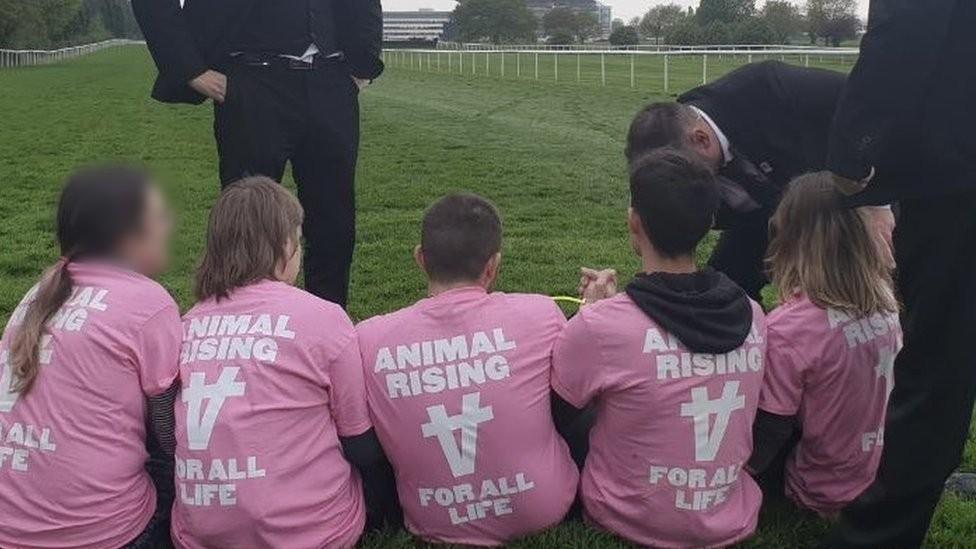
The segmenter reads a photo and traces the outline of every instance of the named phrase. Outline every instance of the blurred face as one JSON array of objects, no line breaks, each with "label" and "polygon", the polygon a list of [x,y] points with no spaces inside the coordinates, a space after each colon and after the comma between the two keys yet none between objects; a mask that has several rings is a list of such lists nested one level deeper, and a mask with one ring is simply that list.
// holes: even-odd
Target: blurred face
[{"label": "blurred face", "polygon": [[170,244],[173,228],[172,213],[158,187],[151,185],[148,192],[142,220],[139,230],[133,234],[123,238],[119,246],[119,255],[121,260],[133,270],[150,277],[158,275],[167,268],[169,260]]},{"label": "blurred face", "polygon": [[300,227],[296,232],[294,237],[290,239],[286,246],[286,257],[288,258],[285,264],[279,268],[275,275],[277,279],[290,285],[294,285],[296,283],[301,266],[302,247],[301,242],[302,233]]}]

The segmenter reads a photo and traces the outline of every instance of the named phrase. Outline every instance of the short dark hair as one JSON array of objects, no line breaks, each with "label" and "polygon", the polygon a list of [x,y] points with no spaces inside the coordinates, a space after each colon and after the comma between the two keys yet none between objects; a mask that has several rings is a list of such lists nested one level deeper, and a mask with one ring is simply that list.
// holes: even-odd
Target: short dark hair
[{"label": "short dark hair", "polygon": [[439,282],[473,281],[479,279],[488,261],[501,250],[502,224],[496,207],[487,199],[471,193],[454,193],[439,199],[426,212],[422,223],[421,246],[427,273],[430,279]]},{"label": "short dark hair", "polygon": [[666,147],[657,149],[638,158],[631,165],[630,186],[632,207],[639,217],[648,237],[658,252],[667,257],[677,257],[694,253],[696,247],[712,227],[720,201],[719,189],[715,177],[705,164],[692,155],[673,148]]},{"label": "short dark hair", "polygon": [[686,144],[688,126],[695,120],[696,114],[689,106],[674,102],[659,102],[647,105],[636,115],[631,124],[628,133],[625,154],[628,160],[632,161],[638,157],[655,149],[665,147],[684,148]]}]

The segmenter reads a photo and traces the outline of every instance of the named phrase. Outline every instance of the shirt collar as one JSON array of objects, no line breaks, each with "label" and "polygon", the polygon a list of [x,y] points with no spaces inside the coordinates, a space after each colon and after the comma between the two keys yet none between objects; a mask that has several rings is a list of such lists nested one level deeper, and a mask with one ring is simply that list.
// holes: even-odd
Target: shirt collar
[{"label": "shirt collar", "polygon": [[723,156],[723,164],[727,164],[733,160],[733,154],[731,150],[730,141],[724,133],[712,119],[709,115],[699,108],[692,105],[689,106],[696,111],[711,128],[718,138],[721,148]]}]

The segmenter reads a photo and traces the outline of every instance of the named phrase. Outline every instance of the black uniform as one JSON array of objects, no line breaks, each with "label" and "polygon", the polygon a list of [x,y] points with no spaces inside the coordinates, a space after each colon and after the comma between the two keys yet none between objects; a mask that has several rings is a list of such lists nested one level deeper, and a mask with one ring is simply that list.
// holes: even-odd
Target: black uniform
[{"label": "black uniform", "polygon": [[[215,105],[215,133],[220,161],[220,181],[225,185],[247,175],[265,175],[280,181],[290,160],[305,214],[305,286],[310,292],[345,306],[355,239],[355,204],[354,181],[359,139],[358,89],[350,76],[371,80],[381,73],[382,14],[379,0],[187,0],[181,10],[178,0],[133,0],[133,7],[159,71],[152,97],[164,102],[201,103],[206,99],[186,84],[210,68],[226,73],[228,80],[225,102]],[[290,62],[281,55],[301,57],[313,43],[320,52],[312,64]]]},{"label": "black uniform", "polygon": [[768,242],[768,221],[787,183],[795,176],[824,169],[831,121],[846,78],[838,72],[798,67],[774,61],[768,61],[744,66],[711,83],[694,89],[680,96],[678,102],[699,108],[709,116],[730,141],[733,160],[720,170],[719,175],[741,186],[759,206],[752,211],[721,212],[719,225],[724,231],[711,259],[711,265],[726,274],[756,298],[767,281],[764,271],[763,261]]},{"label": "black uniform", "polygon": [[828,546],[901,548],[921,545],[947,476],[958,466],[969,430],[976,386],[976,287],[976,144],[976,62],[972,61],[976,46],[976,3],[971,0],[873,0],[869,30],[862,43],[860,60],[852,72],[835,118],[828,164],[831,171],[857,180],[876,172],[866,192],[855,198],[854,203],[900,201],[900,215],[895,241],[905,346],[895,361],[895,387],[890,399],[881,464],[875,484],[844,512]]}]

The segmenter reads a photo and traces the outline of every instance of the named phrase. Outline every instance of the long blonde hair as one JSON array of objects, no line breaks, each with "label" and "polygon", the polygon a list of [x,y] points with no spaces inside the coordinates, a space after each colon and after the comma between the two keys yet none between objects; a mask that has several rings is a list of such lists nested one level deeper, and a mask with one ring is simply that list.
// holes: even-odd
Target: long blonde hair
[{"label": "long blonde hair", "polygon": [[866,215],[862,210],[841,207],[830,173],[822,172],[803,175],[792,181],[770,222],[770,243],[766,260],[771,280],[778,288],[782,300],[801,292],[819,307],[836,309],[860,317],[881,313],[893,313],[899,309],[894,293],[891,269],[882,251],[880,239],[871,233]]}]

